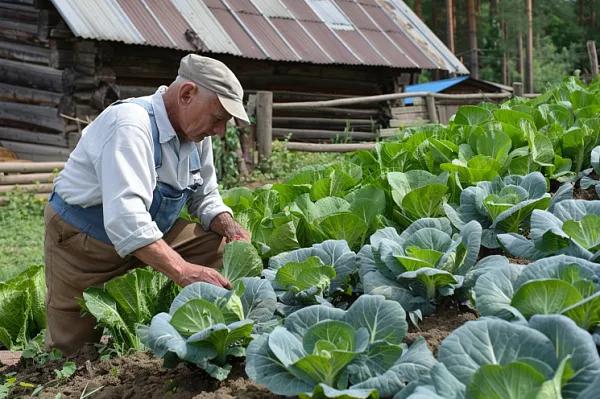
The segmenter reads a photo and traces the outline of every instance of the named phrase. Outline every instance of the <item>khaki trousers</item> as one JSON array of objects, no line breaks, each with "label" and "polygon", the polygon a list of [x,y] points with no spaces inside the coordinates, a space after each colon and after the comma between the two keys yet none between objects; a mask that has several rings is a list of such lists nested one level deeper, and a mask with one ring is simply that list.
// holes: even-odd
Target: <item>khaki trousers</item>
[{"label": "khaki trousers", "polygon": [[[131,269],[146,266],[133,256],[121,258],[113,247],[83,233],[66,223],[48,203],[45,209],[45,237],[44,241],[45,273],[47,290],[46,305],[47,317],[46,350],[54,348],[61,350],[67,356],[79,349],[86,343],[98,343],[102,334],[102,329],[93,329],[98,322],[90,314],[80,317],[81,307],[74,298],[83,298],[83,291],[92,286],[102,286],[111,279],[124,274]],[[224,242],[224,238],[213,232],[206,231],[201,225],[179,218],[173,227],[163,238],[167,244],[176,251],[188,262],[214,268],[221,268]]]}]

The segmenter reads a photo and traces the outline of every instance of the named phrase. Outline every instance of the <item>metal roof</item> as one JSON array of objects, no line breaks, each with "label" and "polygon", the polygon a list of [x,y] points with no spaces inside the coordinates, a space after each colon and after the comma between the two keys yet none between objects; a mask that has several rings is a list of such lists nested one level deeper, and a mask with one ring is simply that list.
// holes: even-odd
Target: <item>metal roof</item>
[{"label": "metal roof", "polygon": [[418,69],[439,69],[464,75],[470,73],[449,50],[401,0],[51,0],[75,36],[91,39],[116,41],[137,45],[147,45],[199,52],[229,54],[248,58],[328,64],[346,64]]}]

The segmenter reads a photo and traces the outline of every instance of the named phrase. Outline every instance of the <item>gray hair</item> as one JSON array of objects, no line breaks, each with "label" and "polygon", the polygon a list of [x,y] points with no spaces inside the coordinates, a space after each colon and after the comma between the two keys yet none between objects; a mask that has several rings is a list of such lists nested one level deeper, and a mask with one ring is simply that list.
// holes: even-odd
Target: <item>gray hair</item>
[{"label": "gray hair", "polygon": [[209,97],[216,96],[216,93],[215,93],[211,90],[203,86],[202,86],[195,82],[183,77],[178,75],[174,81],[172,82],[171,86],[179,86],[185,83],[193,83],[198,89],[198,96],[202,98],[203,97]]}]

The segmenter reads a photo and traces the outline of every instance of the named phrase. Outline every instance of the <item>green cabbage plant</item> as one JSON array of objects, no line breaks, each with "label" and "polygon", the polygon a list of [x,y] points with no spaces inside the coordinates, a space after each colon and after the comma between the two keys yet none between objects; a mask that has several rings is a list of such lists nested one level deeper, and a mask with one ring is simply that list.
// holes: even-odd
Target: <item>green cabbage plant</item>
[{"label": "green cabbage plant", "polygon": [[354,398],[358,399],[391,397],[403,388],[409,382],[429,373],[429,368],[435,361],[424,340],[419,338],[407,351],[402,343],[407,330],[406,314],[399,304],[376,295],[362,295],[347,311],[320,305],[314,305],[301,309],[285,319],[283,326],[276,327],[271,333],[256,336],[247,349],[246,373],[253,380],[278,395],[295,396],[302,398]]}]

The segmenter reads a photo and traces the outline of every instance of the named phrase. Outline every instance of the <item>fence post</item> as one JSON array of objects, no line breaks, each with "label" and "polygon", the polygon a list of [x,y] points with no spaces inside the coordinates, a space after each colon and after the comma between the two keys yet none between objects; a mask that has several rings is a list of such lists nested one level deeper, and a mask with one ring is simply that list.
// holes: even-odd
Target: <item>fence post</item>
[{"label": "fence post", "polygon": [[429,94],[426,98],[426,103],[430,121],[430,123],[435,124],[439,123],[439,119],[437,113],[437,109],[435,103],[435,99],[433,95]]},{"label": "fence post", "polygon": [[591,40],[590,39],[587,43],[588,54],[590,59],[592,77],[595,77],[599,72],[598,58],[597,53],[595,41]]},{"label": "fence post", "polygon": [[524,87],[523,83],[518,82],[514,82],[513,85],[513,97],[523,96],[524,94]]},{"label": "fence post", "polygon": [[256,134],[259,157],[259,162],[270,158],[272,150],[272,115],[273,93],[268,91],[258,91],[256,99]]}]

